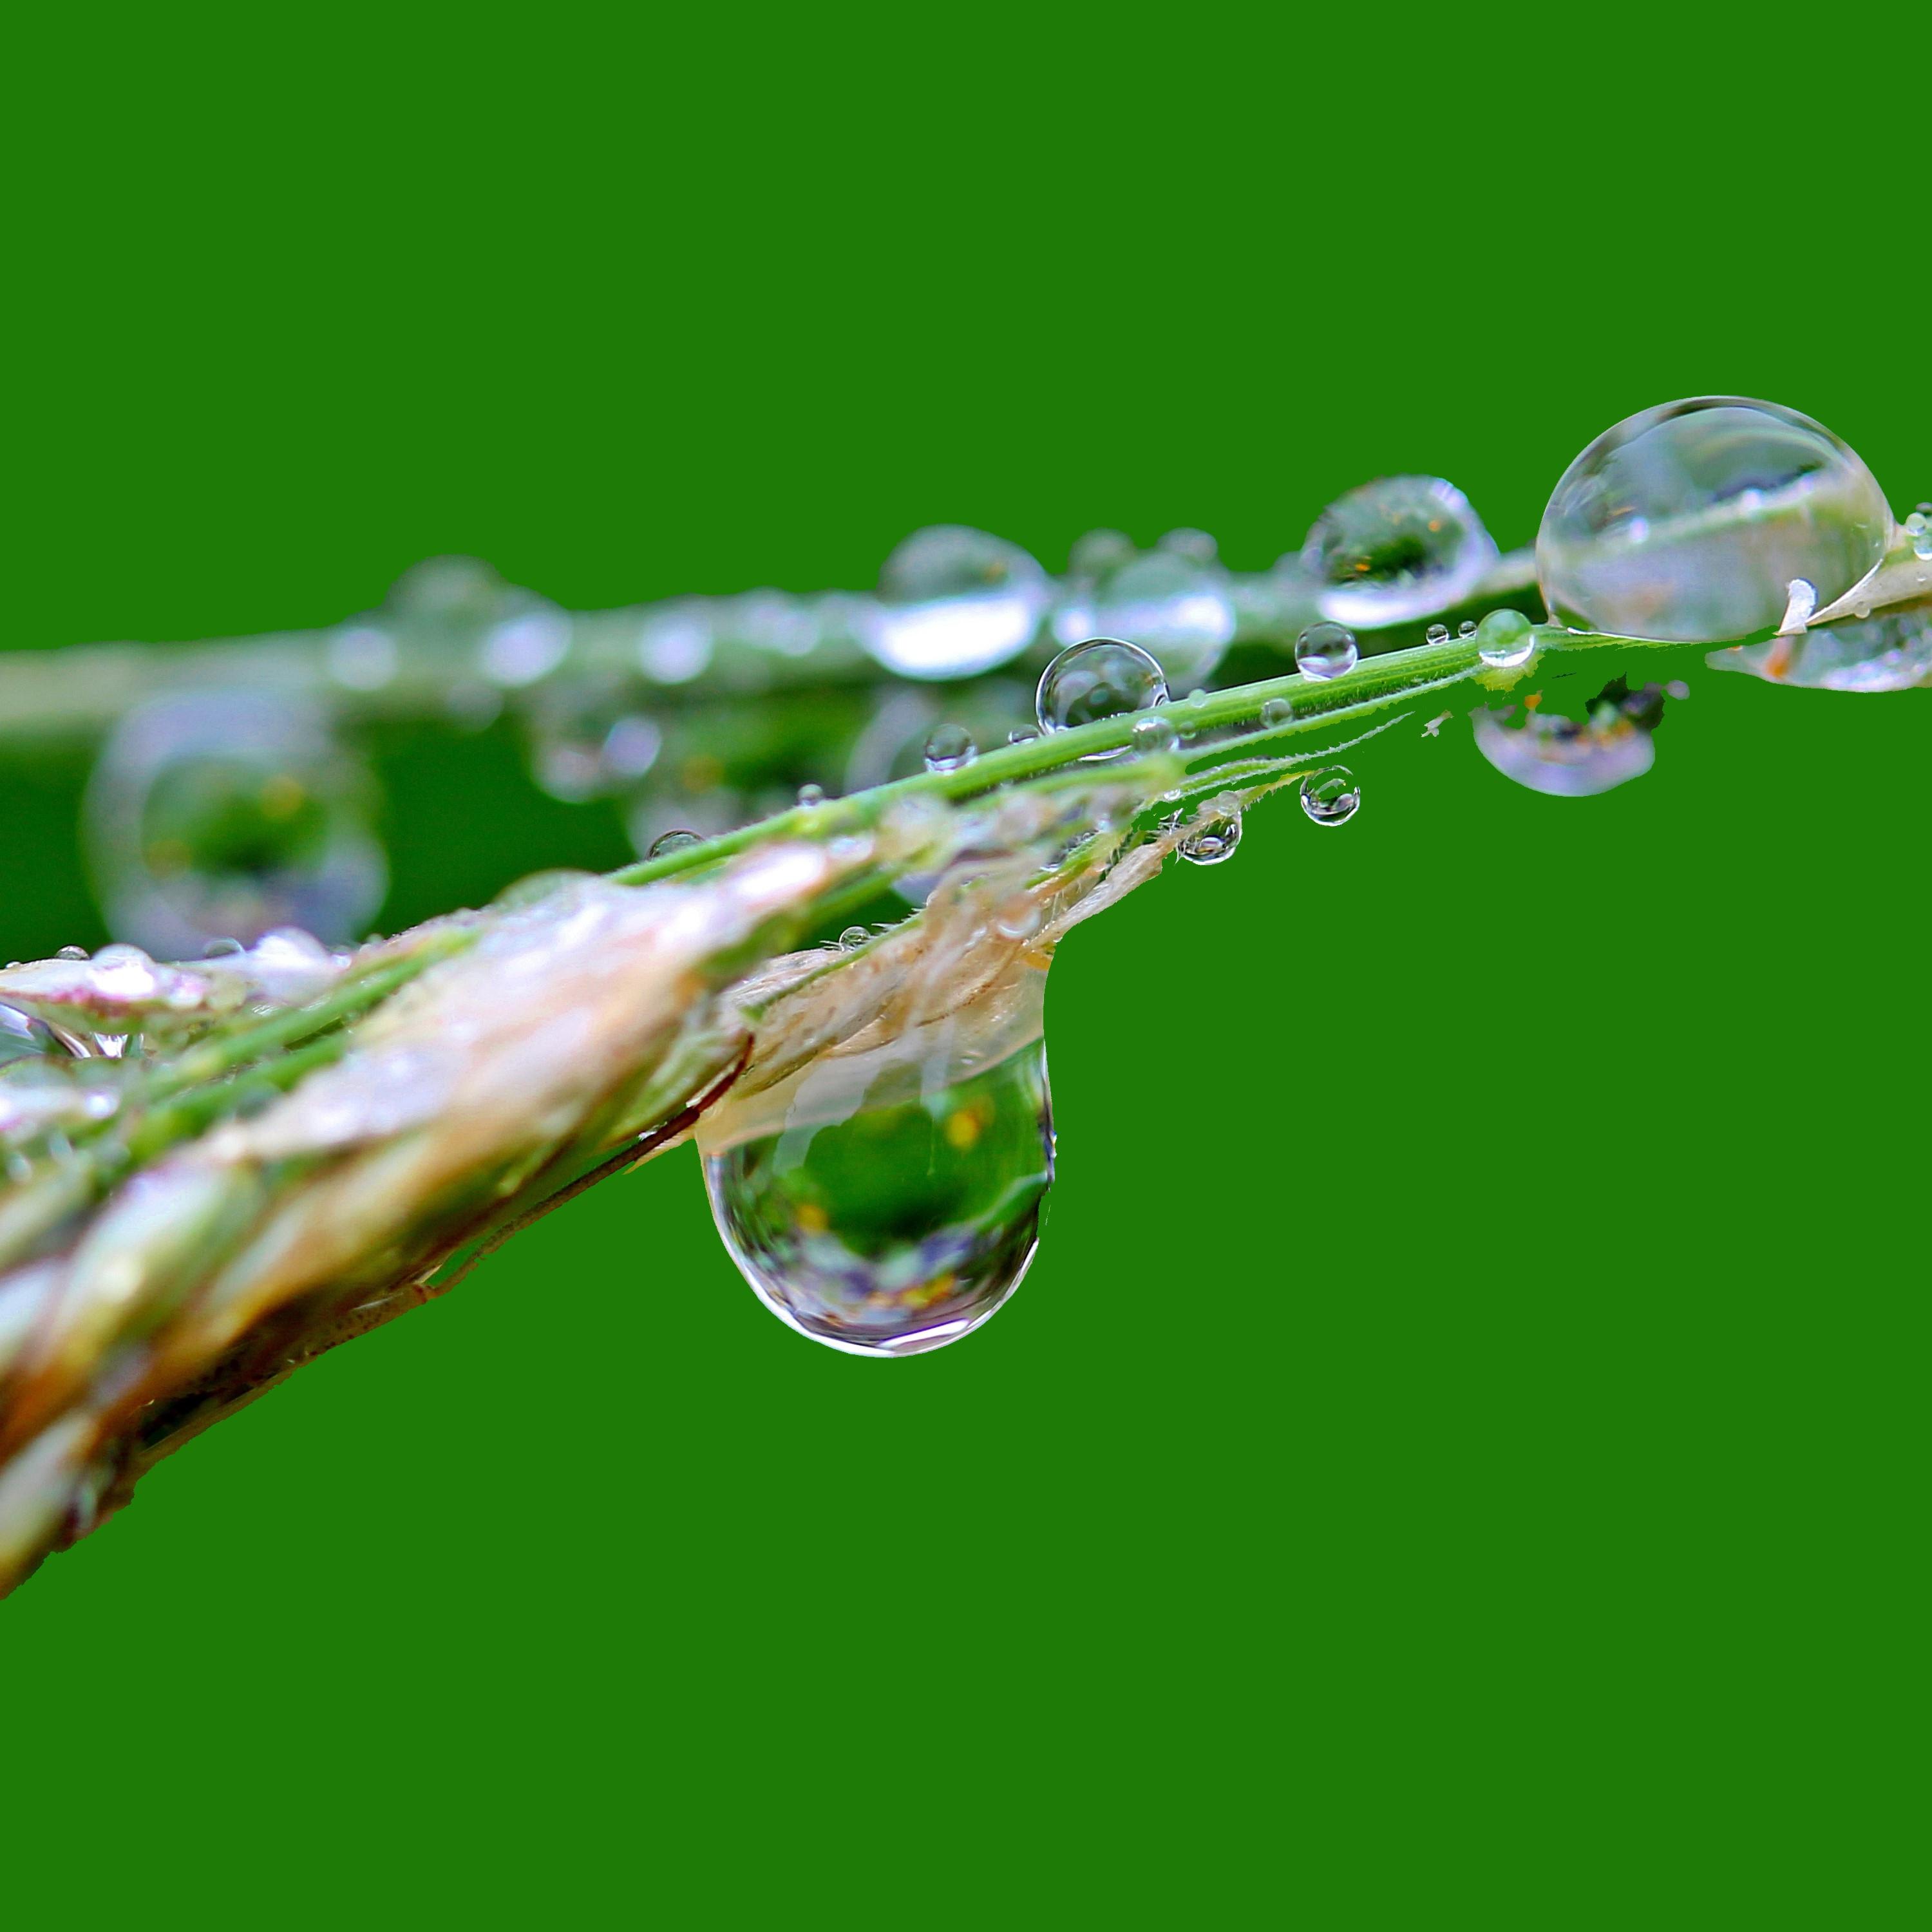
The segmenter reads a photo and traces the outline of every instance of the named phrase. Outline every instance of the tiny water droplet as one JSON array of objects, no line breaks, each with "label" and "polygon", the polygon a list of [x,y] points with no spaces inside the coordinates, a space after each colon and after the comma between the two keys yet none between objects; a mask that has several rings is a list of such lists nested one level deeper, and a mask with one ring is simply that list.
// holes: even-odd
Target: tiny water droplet
[{"label": "tiny water droplet", "polygon": [[1398,476],[1370,483],[1346,494],[1325,508],[1311,530],[1301,554],[1301,567],[1316,584],[1318,607],[1324,617],[1358,626],[1405,622],[1460,602],[1473,591],[1498,556],[1497,546],[1462,493],[1442,478]]},{"label": "tiny water droplet", "polygon": [[1016,745],[1036,740],[1042,735],[1036,727],[1023,726],[1010,730],[1008,734],[1008,744]]},{"label": "tiny water droplet", "polygon": [[1488,613],[1476,628],[1475,637],[1481,662],[1492,668],[1514,669],[1527,663],[1535,651],[1534,628],[1526,616],[1514,610],[1504,609]]},{"label": "tiny water droplet", "polygon": [[877,607],[862,628],[863,640],[875,658],[898,676],[942,680],[976,675],[1012,658],[1032,640],[1045,616],[1052,595],[1051,581],[1038,562],[1016,544],[963,526],[939,526],[916,532],[894,550],[882,571]]},{"label": "tiny water droplet", "polygon": [[782,1118],[772,1121],[723,1106],[706,1117],[698,1131],[713,1216],[729,1253],[762,1302],[789,1326],[838,1350],[869,1356],[902,1357],[951,1343],[985,1321],[1010,1297],[1031,1261],[1053,1170],[1053,1136],[1044,1042],[1037,1038],[987,1070],[933,1084],[889,1056],[862,1092],[845,1082],[816,1089],[808,1078],[793,1091]]},{"label": "tiny water droplet", "polygon": [[228,956],[244,953],[247,950],[239,939],[230,936],[218,936],[208,940],[203,951],[203,956],[211,958]]},{"label": "tiny water droplet", "polygon": [[1143,754],[1171,753],[1179,748],[1180,734],[1171,718],[1156,713],[1136,721],[1131,731],[1132,750]]},{"label": "tiny water droplet", "polygon": [[862,926],[855,925],[846,928],[839,936],[839,946],[846,952],[853,952],[864,946],[868,941],[870,935],[867,928]]},{"label": "tiny water droplet", "polygon": [[[1042,731],[1067,730],[1130,712],[1150,709],[1167,699],[1168,687],[1160,664],[1150,654],[1135,644],[1116,638],[1100,637],[1070,646],[1058,655],[1042,673],[1036,698],[1036,716]],[[1086,754],[1090,758],[1118,756],[1118,752]]]},{"label": "tiny water droplet", "polygon": [[977,747],[970,734],[958,724],[944,722],[934,727],[926,740],[923,760],[927,770],[938,773],[961,769],[976,758]]},{"label": "tiny water droplet", "polygon": [[1260,722],[1265,728],[1275,728],[1286,725],[1293,721],[1294,714],[1292,702],[1285,698],[1276,697],[1265,700],[1260,710]]},{"label": "tiny water droplet", "polygon": [[1359,786],[1355,784],[1348,767],[1336,765],[1312,772],[1302,779],[1299,790],[1300,800],[1305,814],[1317,826],[1331,826],[1347,822],[1358,810],[1360,801]]},{"label": "tiny water droplet", "polygon": [[1478,628],[1478,624],[1474,620],[1463,620],[1458,626],[1458,634],[1465,639],[1474,637]]},{"label": "tiny water droplet", "polygon": [[87,961],[91,956],[86,948],[76,945],[67,945],[61,947],[55,956],[60,959],[71,961]]},{"label": "tiny water droplet", "polygon": [[1857,454],[1822,425],[1782,405],[1744,398],[1709,396],[1666,404],[1633,415],[1598,436],[1570,464],[1551,496],[1537,538],[1538,576],[1551,610],[1567,626],[1688,642],[1721,643],[1768,631],[1778,622],[1794,578],[1811,583],[1822,602],[1835,602],[1880,561],[1892,520],[1882,492]]},{"label": "tiny water droplet", "polygon": [[1447,642],[1450,636],[1447,625],[1438,622],[1428,626],[1426,633],[1426,641],[1431,645],[1439,645]]},{"label": "tiny water droplet", "polygon": [[1191,863],[1203,866],[1220,864],[1232,856],[1242,838],[1243,820],[1238,800],[1230,797],[1214,799],[1207,809],[1210,815],[1181,839],[1178,848],[1182,859]]},{"label": "tiny water droplet", "polygon": [[826,795],[823,787],[815,783],[808,782],[798,786],[796,801],[800,807],[812,808],[823,803]]},{"label": "tiny water droplet", "polygon": [[1340,623],[1324,620],[1302,631],[1294,648],[1297,670],[1306,678],[1325,680],[1342,675],[1354,669],[1358,661],[1358,645],[1354,633]]},{"label": "tiny water droplet", "polygon": [[687,829],[676,828],[660,834],[651,842],[646,854],[647,860],[655,860],[702,844],[704,841],[699,834]]}]

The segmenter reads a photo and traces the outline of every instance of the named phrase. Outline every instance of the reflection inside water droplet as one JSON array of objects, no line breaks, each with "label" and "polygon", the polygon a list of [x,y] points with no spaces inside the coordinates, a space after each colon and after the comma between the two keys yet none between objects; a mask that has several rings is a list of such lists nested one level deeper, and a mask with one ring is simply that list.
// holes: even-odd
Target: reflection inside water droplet
[{"label": "reflection inside water droplet", "polygon": [[1478,748],[1495,769],[1528,788],[1550,796],[1580,797],[1598,795],[1628,782],[1650,770],[1656,757],[1652,734],[1662,715],[1665,692],[1654,684],[1632,694],[1619,679],[1592,700],[1588,716],[1581,722],[1524,708],[1520,725],[1513,722],[1517,707],[1477,710],[1471,717]]},{"label": "reflection inside water droplet", "polygon": [[682,828],[674,828],[657,836],[650,844],[646,855],[647,860],[655,860],[696,847],[704,842],[698,832]]},{"label": "reflection inside water droplet", "polygon": [[[1070,729],[1132,711],[1150,709],[1166,700],[1168,688],[1160,662],[1136,644],[1117,638],[1100,637],[1070,646],[1055,657],[1042,674],[1036,696],[1036,718],[1042,731]],[[1119,752],[1105,752],[1086,754],[1093,759],[1118,756]]]},{"label": "reflection inside water droplet", "polygon": [[1503,609],[1489,613],[1475,628],[1474,637],[1481,662],[1493,669],[1515,669],[1528,663],[1535,651],[1534,628],[1527,617],[1514,610]]},{"label": "reflection inside water droplet", "polygon": [[1297,641],[1294,654],[1297,668],[1306,678],[1326,680],[1344,674],[1354,669],[1358,660],[1358,642],[1354,633],[1342,624],[1325,620],[1304,629]]},{"label": "reflection inside water droplet", "polygon": [[1462,493],[1442,478],[1412,476],[1384,478],[1351,491],[1330,505],[1315,522],[1301,554],[1301,566],[1316,584],[1318,606],[1324,618],[1358,626],[1406,622],[1461,602],[1472,592],[1498,556],[1497,546]]},{"label": "reflection inside water droplet", "polygon": [[1199,866],[1216,866],[1231,858],[1241,841],[1244,821],[1238,797],[1231,794],[1211,801],[1201,824],[1183,838],[1177,848],[1184,860]]},{"label": "reflection inside water droplet", "polygon": [[1760,645],[1712,652],[1707,660],[1713,668],[1748,672],[1768,682],[1798,687],[1870,693],[1904,691],[1932,681],[1932,608],[1922,604],[1860,621],[1843,622],[1777,638]]},{"label": "reflection inside water droplet", "polygon": [[978,749],[970,734],[958,724],[942,723],[934,728],[926,739],[924,748],[924,763],[928,771],[945,772],[957,770],[973,761]]},{"label": "reflection inside water droplet", "polygon": [[886,1054],[826,1062],[806,1073],[770,1132],[728,1138],[743,1122],[728,1103],[699,1128],[707,1188],[717,1227],[734,1260],[765,1305],[798,1331],[847,1353],[886,1357],[920,1353],[956,1340],[990,1317],[1013,1292],[1032,1259],[1053,1168],[1053,1137],[1044,1042],[1037,1035],[992,1066],[962,1075]]},{"label": "reflection inside water droplet", "polygon": [[1360,802],[1360,789],[1348,767],[1336,765],[1310,773],[1302,779],[1298,792],[1302,809],[1312,823],[1326,827],[1346,824],[1358,810]]}]

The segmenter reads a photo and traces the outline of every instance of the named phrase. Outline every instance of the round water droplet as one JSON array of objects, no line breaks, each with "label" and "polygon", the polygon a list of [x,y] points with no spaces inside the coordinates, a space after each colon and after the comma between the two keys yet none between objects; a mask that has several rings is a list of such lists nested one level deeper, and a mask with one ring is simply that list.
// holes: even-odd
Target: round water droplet
[{"label": "round water droplet", "polygon": [[1008,743],[1016,745],[1036,740],[1042,735],[1036,727],[1024,726],[1011,730],[1008,734]]},{"label": "round water droplet", "polygon": [[1354,633],[1341,623],[1324,620],[1303,630],[1294,647],[1297,669],[1305,676],[1323,680],[1344,674],[1354,668],[1358,661],[1358,643]]},{"label": "round water droplet", "polygon": [[700,845],[704,842],[698,832],[683,828],[675,828],[660,834],[650,842],[646,856],[648,860],[656,860]]},{"label": "round water droplet", "polygon": [[977,748],[970,734],[962,726],[950,723],[942,723],[934,727],[926,739],[924,750],[924,762],[928,770],[937,772],[952,771],[967,765],[976,758]]},{"label": "round water droplet", "polygon": [[1348,493],[1325,509],[1311,530],[1301,554],[1301,566],[1313,583],[1321,614],[1334,620],[1360,626],[1407,622],[1468,597],[1498,558],[1497,546],[1461,492],[1442,478],[1399,476],[1378,480]]},{"label": "round water droplet", "polygon": [[86,962],[92,956],[85,947],[76,945],[66,945],[59,948],[55,956],[59,959],[76,962]]},{"label": "round water droplet", "polygon": [[1260,722],[1264,726],[1272,729],[1283,726],[1292,722],[1294,716],[1293,706],[1289,700],[1277,696],[1265,700],[1260,710]]},{"label": "round water droplet", "polygon": [[1132,748],[1138,754],[1165,754],[1178,750],[1180,736],[1172,718],[1156,713],[1137,721],[1132,728]]},{"label": "round water droplet", "polygon": [[1154,656],[1174,684],[1184,687],[1208,677],[1220,662],[1235,634],[1236,621],[1226,578],[1218,566],[1179,552],[1159,550],[1132,556],[1100,574],[1085,594],[1072,598],[1055,616],[1055,635],[1070,642],[1096,633],[1131,639]]},{"label": "round water droplet", "polygon": [[958,526],[939,526],[919,531],[902,543],[889,556],[881,574],[878,604],[863,627],[864,641],[878,661],[900,676],[922,679],[952,679],[973,676],[1010,658],[1031,641],[1046,614],[1053,591],[1042,566],[1019,547],[985,532]]},{"label": "round water droplet", "polygon": [[1360,790],[1348,767],[1336,765],[1312,772],[1303,778],[1298,791],[1303,811],[1312,823],[1328,827],[1346,823],[1356,814],[1360,802]]},{"label": "round water droplet", "polygon": [[796,802],[800,807],[812,808],[823,803],[826,795],[823,787],[815,783],[808,782],[799,785],[796,794]]},{"label": "round water droplet", "polygon": [[1564,718],[1528,712],[1520,726],[1508,722],[1514,706],[1504,712],[1478,710],[1472,715],[1475,742],[1483,757],[1504,776],[1533,790],[1550,796],[1576,797],[1598,795],[1627,782],[1651,770],[1656,754],[1649,731],[1619,712],[1582,724]]},{"label": "round water droplet", "polygon": [[[1056,656],[1042,675],[1036,698],[1036,716],[1042,731],[1067,730],[1132,711],[1150,709],[1166,699],[1168,688],[1160,663],[1136,644],[1114,638],[1101,637],[1073,645]],[[1088,758],[1116,757],[1117,752],[1088,754]]]},{"label": "round water droplet", "polygon": [[1450,634],[1447,626],[1439,623],[1430,625],[1426,632],[1426,641],[1431,645],[1439,645],[1445,643],[1449,640]]},{"label": "round water droplet", "polygon": [[1778,626],[1794,578],[1809,580],[1821,605],[1836,601],[1880,561],[1890,528],[1889,510],[1875,480],[1856,454],[1829,430],[1797,412],[1769,403],[1720,396],[1672,403],[1636,414],[1600,436],[1570,465],[1551,497],[1537,538],[1538,575],[1552,612],[1564,624],[1620,634],[1709,644],[1736,640]]},{"label": "round water droplet", "polygon": [[842,950],[848,952],[854,951],[866,944],[871,935],[863,926],[854,925],[846,928],[840,934],[839,943]]},{"label": "round water droplet", "polygon": [[1183,860],[1198,866],[1216,866],[1231,858],[1240,842],[1244,822],[1238,801],[1231,797],[1213,800],[1202,822],[1183,837],[1178,848]]},{"label": "round water droplet", "polygon": [[1044,1044],[1037,1038],[988,1070],[932,1086],[888,1055],[862,1092],[848,1082],[800,1082],[774,1131],[730,1136],[747,1118],[728,1106],[706,1117],[698,1131],[713,1216],[729,1253],[762,1301],[792,1328],[846,1353],[890,1357],[921,1352],[955,1341],[990,1317],[1018,1286],[1036,1246],[1042,1205],[1053,1177],[1053,1139]]},{"label": "round water droplet", "polygon": [[1504,609],[1488,613],[1475,628],[1475,638],[1482,662],[1493,668],[1516,668],[1528,662],[1535,650],[1534,626],[1528,618],[1516,610]]}]

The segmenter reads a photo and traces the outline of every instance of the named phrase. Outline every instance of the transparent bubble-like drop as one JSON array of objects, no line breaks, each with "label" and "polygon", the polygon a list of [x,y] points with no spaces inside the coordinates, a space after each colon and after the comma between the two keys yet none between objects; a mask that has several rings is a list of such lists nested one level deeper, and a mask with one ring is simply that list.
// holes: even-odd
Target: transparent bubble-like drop
[{"label": "transparent bubble-like drop", "polygon": [[1911,688],[1932,682],[1932,610],[1922,607],[1876,615],[1863,622],[1844,622],[1774,638],[1762,644],[1732,648],[1711,653],[1709,662],[1714,668],[1744,671],[1774,684],[1856,692],[1886,692]]},{"label": "transparent bubble-like drop", "polygon": [[1519,784],[1548,796],[1576,797],[1599,795],[1642,776],[1654,765],[1655,753],[1651,734],[1662,712],[1663,691],[1655,686],[1630,694],[1619,684],[1612,686],[1592,704],[1589,717],[1582,722],[1526,710],[1520,726],[1510,723],[1516,707],[1474,712],[1472,721],[1478,750],[1490,764]]},{"label": "transparent bubble-like drop", "polygon": [[1260,710],[1260,722],[1265,727],[1274,729],[1292,722],[1294,715],[1292,704],[1286,698],[1276,697],[1265,700]]},{"label": "transparent bubble-like drop", "polygon": [[1312,526],[1301,554],[1301,566],[1313,584],[1321,614],[1333,621],[1360,626],[1403,623],[1454,604],[1470,596],[1498,559],[1497,546],[1462,494],[1444,478],[1406,476],[1382,478],[1354,490],[1331,503]]},{"label": "transparent bubble-like drop", "polygon": [[1558,622],[1612,634],[1692,642],[1729,642],[1778,626],[1794,579],[1809,581],[1821,606],[1836,601],[1879,564],[1891,530],[1890,513],[1876,482],[1855,452],[1826,428],[1792,409],[1750,399],[1716,396],[1672,403],[1632,416],[1600,436],[1570,464],[1550,500],[1537,539],[1537,568],[1545,598]]},{"label": "transparent bubble-like drop", "polygon": [[962,768],[976,758],[977,747],[971,735],[962,726],[950,723],[942,723],[934,727],[925,740],[924,762],[927,770],[937,772],[949,772]]},{"label": "transparent bubble-like drop", "polygon": [[1932,560],[1932,506],[1922,504],[1907,516],[1904,528],[1916,557],[1922,560]]},{"label": "transparent bubble-like drop", "polygon": [[385,855],[371,829],[376,788],[368,767],[332,736],[324,712],[305,702],[262,692],[218,691],[169,695],[123,717],[104,748],[89,783],[86,814],[88,854],[102,903],[113,928],[163,958],[194,957],[211,934],[254,940],[276,926],[298,926],[333,942],[362,932],[386,887]]},{"label": "transparent bubble-like drop", "polygon": [[[1148,710],[1168,699],[1168,686],[1160,663],[1138,646],[1115,638],[1096,638],[1070,646],[1056,656],[1043,672],[1036,695],[1036,716],[1043,732],[1067,730],[1132,711]],[[1118,752],[1087,754],[1090,758],[1113,757]]]},{"label": "transparent bubble-like drop", "polygon": [[892,552],[882,572],[877,605],[863,628],[864,640],[877,661],[899,676],[942,680],[974,676],[1009,659],[1030,644],[1044,618],[1052,596],[1052,584],[1042,567],[1021,547],[964,526],[938,526],[915,532]]},{"label": "transparent bubble-like drop", "polygon": [[1183,860],[1198,866],[1216,866],[1231,858],[1242,840],[1243,819],[1238,800],[1232,794],[1212,800],[1208,809],[1209,815],[1180,842],[1178,849]]},{"label": "transparent bubble-like drop", "polygon": [[1235,635],[1236,618],[1226,577],[1216,564],[1182,550],[1160,549],[1130,556],[1099,574],[1084,594],[1073,598],[1055,615],[1055,634],[1070,642],[1096,633],[1131,639],[1155,656],[1174,685],[1184,688],[1210,676]]},{"label": "transparent bubble-like drop", "polygon": [[1299,789],[1300,806],[1308,818],[1318,826],[1330,826],[1347,823],[1358,811],[1360,802],[1360,789],[1348,767],[1337,765],[1309,773],[1301,782]]},{"label": "transparent bubble-like drop", "polygon": [[647,860],[655,860],[697,847],[704,842],[697,832],[682,828],[674,828],[657,836],[649,844],[646,855]]},{"label": "transparent bubble-like drop", "polygon": [[823,804],[826,796],[823,787],[814,782],[800,784],[796,790],[796,802],[799,806],[809,808]]},{"label": "transparent bubble-like drop", "polygon": [[839,943],[842,950],[848,952],[856,951],[867,943],[871,936],[867,928],[863,926],[854,925],[845,928],[840,934]]},{"label": "transparent bubble-like drop", "polygon": [[878,1357],[911,1355],[954,1342],[992,1316],[1018,1286],[1036,1247],[1042,1204],[1052,1179],[1054,1143],[1044,1042],[1036,1036],[991,1068],[938,1084],[901,1059],[871,1070],[835,1063],[806,1076],[772,1132],[720,1142],[736,1117],[723,1108],[698,1130],[712,1214],[728,1250],[761,1300],[789,1327],[844,1352]]},{"label": "transparent bubble-like drop", "polygon": [[1505,609],[1488,613],[1476,627],[1474,634],[1481,662],[1493,669],[1515,669],[1527,663],[1535,652],[1534,627],[1525,615],[1513,610]]},{"label": "transparent bubble-like drop", "polygon": [[1171,753],[1179,748],[1180,734],[1171,717],[1155,714],[1136,722],[1131,730],[1132,748],[1135,752],[1143,754]]},{"label": "transparent bubble-like drop", "polygon": [[1326,680],[1354,670],[1358,661],[1358,644],[1354,633],[1340,623],[1324,620],[1302,631],[1294,649],[1297,670],[1306,677]]}]

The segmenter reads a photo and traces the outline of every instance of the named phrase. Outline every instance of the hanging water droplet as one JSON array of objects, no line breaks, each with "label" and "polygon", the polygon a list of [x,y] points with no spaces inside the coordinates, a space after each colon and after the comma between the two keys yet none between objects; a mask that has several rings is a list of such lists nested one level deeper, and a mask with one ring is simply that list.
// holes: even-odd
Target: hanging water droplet
[{"label": "hanging water droplet", "polygon": [[1486,665],[1496,669],[1515,669],[1528,662],[1535,650],[1534,628],[1528,617],[1514,610],[1504,609],[1488,613],[1477,627],[1474,634],[1480,659]]},{"label": "hanging water droplet", "polygon": [[839,944],[842,950],[848,952],[855,951],[865,945],[871,937],[867,928],[863,926],[855,925],[847,927],[840,934]]},{"label": "hanging water droplet", "polygon": [[1323,621],[1306,628],[1300,634],[1294,650],[1297,670],[1308,678],[1324,680],[1342,675],[1354,669],[1358,661],[1358,644],[1354,633],[1338,622]]},{"label": "hanging water droplet", "polygon": [[956,525],[922,529],[904,541],[888,557],[881,574],[878,604],[863,627],[864,640],[873,656],[889,670],[906,677],[940,680],[971,676],[1004,662],[1025,647],[1038,630],[1052,598],[1052,584],[1041,565],[1020,547],[985,532]]},{"label": "hanging water droplet", "polygon": [[1160,550],[1130,556],[1100,573],[1084,592],[1071,598],[1055,616],[1054,634],[1069,642],[1097,634],[1130,638],[1155,656],[1173,684],[1184,686],[1208,677],[1220,662],[1235,634],[1236,620],[1226,574],[1216,566],[1179,551]]},{"label": "hanging water droplet", "polygon": [[1216,866],[1232,857],[1240,843],[1243,830],[1243,818],[1238,796],[1228,793],[1210,801],[1202,823],[1182,838],[1178,849],[1183,860],[1198,866]]},{"label": "hanging water droplet", "polygon": [[[1058,655],[1043,672],[1036,696],[1036,718],[1043,732],[1067,730],[1132,711],[1150,709],[1168,698],[1168,687],[1160,662],[1138,646],[1116,638],[1100,637],[1072,646]],[[1089,759],[1118,756],[1117,752],[1086,754]]]},{"label": "hanging water droplet", "polygon": [[1143,754],[1171,753],[1178,748],[1180,735],[1171,718],[1156,713],[1136,721],[1131,730],[1132,748],[1135,752]]},{"label": "hanging water droplet", "polygon": [[675,828],[663,832],[651,841],[646,854],[647,860],[656,860],[700,845],[704,842],[698,832],[683,828]]},{"label": "hanging water droplet", "polygon": [[730,1138],[742,1115],[724,1106],[698,1129],[712,1214],[729,1253],[762,1301],[791,1328],[846,1353],[890,1357],[919,1353],[956,1340],[990,1317],[1018,1286],[1036,1246],[1042,1204],[1053,1177],[1053,1138],[1044,1042],[1036,1036],[992,1068],[940,1084],[921,1079],[922,1069],[887,1055],[862,1089],[850,1064],[832,1061],[806,1076],[775,1130]]},{"label": "hanging water droplet", "polygon": [[1360,790],[1346,766],[1336,766],[1311,772],[1304,778],[1298,789],[1301,808],[1310,820],[1318,826],[1330,826],[1344,824],[1354,815],[1360,803]]},{"label": "hanging water droplet", "polygon": [[1631,694],[1620,681],[1607,688],[1592,704],[1589,717],[1581,722],[1526,710],[1520,726],[1510,723],[1516,707],[1474,712],[1471,716],[1478,748],[1487,762],[1515,782],[1544,795],[1574,797],[1598,795],[1641,776],[1652,769],[1655,754],[1651,734],[1660,716],[1664,692],[1655,685]]},{"label": "hanging water droplet", "polygon": [[1797,412],[1767,402],[1718,396],[1672,403],[1632,416],[1598,437],[1566,470],[1546,509],[1536,544],[1539,580],[1552,612],[1564,624],[1619,634],[1694,642],[1724,642],[1768,630],[1778,622],[1793,578],[1810,582],[1821,603],[1834,602],[1880,562],[1890,527],[1889,511],[1876,482],[1856,453],[1828,430]]},{"label": "hanging water droplet", "polygon": [[1497,560],[1498,548],[1462,493],[1442,478],[1396,476],[1349,491],[1324,511],[1311,530],[1301,554],[1301,566],[1316,585],[1318,607],[1327,618],[1358,626],[1405,622],[1464,600]]},{"label": "hanging water droplet", "polygon": [[964,728],[956,724],[944,722],[934,727],[925,741],[924,761],[927,770],[936,772],[950,772],[964,766],[976,757],[977,747],[972,736]]},{"label": "hanging water droplet", "polygon": [[1766,644],[1714,652],[1708,660],[1714,669],[1746,671],[1772,683],[1799,687],[1870,693],[1907,690],[1932,681],[1932,610],[1910,607],[1857,622],[1843,622],[1775,638]]},{"label": "hanging water droplet", "polygon": [[815,783],[808,782],[799,785],[796,793],[796,802],[801,808],[812,808],[823,803],[826,795],[823,787]]}]

